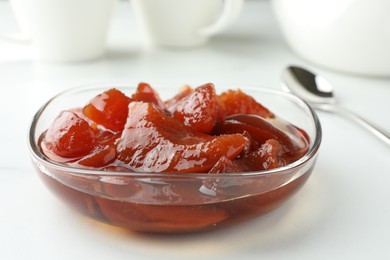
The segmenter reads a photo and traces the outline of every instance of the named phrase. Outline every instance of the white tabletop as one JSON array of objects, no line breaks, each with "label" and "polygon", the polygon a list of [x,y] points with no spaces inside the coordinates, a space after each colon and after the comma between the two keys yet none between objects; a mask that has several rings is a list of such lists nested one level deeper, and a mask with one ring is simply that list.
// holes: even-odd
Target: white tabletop
[{"label": "white tabletop", "polygon": [[[27,129],[33,114],[49,97],[72,86],[102,82],[123,82],[136,83],[140,81],[171,83],[174,88],[187,83],[194,85],[207,82],[264,86],[277,89],[281,88],[280,79],[281,70],[288,64],[298,64],[307,66],[327,77],[333,84],[340,104],[366,117],[386,129],[390,130],[390,79],[379,79],[340,74],[319,68],[301,59],[289,50],[282,39],[268,2],[253,1],[246,3],[241,17],[229,30],[216,36],[204,47],[186,50],[153,49],[146,45],[133,17],[129,3],[124,1],[117,6],[110,36],[108,53],[103,59],[92,62],[75,64],[58,64],[33,61],[30,47],[0,42],[0,139],[0,259],[184,259],[313,259],[390,259],[390,187],[390,149],[378,141],[357,125],[339,116],[319,112],[323,128],[323,141],[315,171],[303,189],[290,201],[278,209],[260,218],[226,229],[206,233],[168,236],[127,232],[88,220],[71,211],[52,195],[40,181],[32,169],[27,148]],[[10,32],[18,30],[8,4],[3,1],[0,5],[0,32]]]}]

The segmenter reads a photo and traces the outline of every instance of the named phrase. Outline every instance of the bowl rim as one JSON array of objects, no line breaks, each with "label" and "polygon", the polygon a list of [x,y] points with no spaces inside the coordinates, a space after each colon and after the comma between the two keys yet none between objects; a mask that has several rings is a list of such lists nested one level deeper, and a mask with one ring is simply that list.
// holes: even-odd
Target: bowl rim
[{"label": "bowl rim", "polygon": [[[115,171],[105,171],[92,169],[71,167],[51,160],[41,153],[35,140],[36,128],[40,117],[47,107],[58,98],[64,95],[74,92],[81,92],[87,90],[99,89],[103,90],[115,87],[121,89],[135,89],[134,84],[126,83],[110,83],[104,82],[102,83],[86,84],[72,87],[58,93],[51,98],[39,108],[32,118],[28,132],[28,144],[31,156],[34,162],[44,166],[47,166],[58,171],[65,172],[72,175],[99,176],[114,176],[142,178],[195,178],[226,177],[230,178],[239,177],[278,174],[293,170],[303,166],[317,154],[322,140],[322,129],[320,121],[315,111],[308,103],[292,93],[280,90],[254,85],[224,84],[223,89],[229,89],[233,88],[252,91],[256,91],[283,96],[292,100],[300,106],[308,110],[315,128],[315,137],[309,149],[306,154],[294,162],[284,166],[268,170],[237,173],[220,173],[216,174],[204,173],[169,173],[171,172],[157,173],[127,172]],[[156,88],[164,88],[164,85]]]}]

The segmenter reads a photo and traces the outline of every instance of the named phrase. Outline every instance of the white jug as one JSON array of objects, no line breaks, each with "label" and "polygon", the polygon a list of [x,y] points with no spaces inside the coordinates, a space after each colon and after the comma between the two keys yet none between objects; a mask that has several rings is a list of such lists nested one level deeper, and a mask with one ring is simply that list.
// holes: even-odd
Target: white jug
[{"label": "white jug", "polygon": [[358,74],[377,76],[390,76],[390,0],[272,0],[275,13],[287,42],[293,50],[303,57],[319,65],[341,71]]}]

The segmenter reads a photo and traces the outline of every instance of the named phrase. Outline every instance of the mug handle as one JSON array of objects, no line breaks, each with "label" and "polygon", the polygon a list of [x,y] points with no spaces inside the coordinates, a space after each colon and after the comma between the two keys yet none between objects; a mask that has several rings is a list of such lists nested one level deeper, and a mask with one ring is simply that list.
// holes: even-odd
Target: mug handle
[{"label": "mug handle", "polygon": [[225,0],[224,2],[224,6],[220,18],[213,24],[207,27],[201,29],[200,32],[203,35],[210,36],[220,32],[224,30],[236,20],[241,12],[244,1],[245,0]]}]

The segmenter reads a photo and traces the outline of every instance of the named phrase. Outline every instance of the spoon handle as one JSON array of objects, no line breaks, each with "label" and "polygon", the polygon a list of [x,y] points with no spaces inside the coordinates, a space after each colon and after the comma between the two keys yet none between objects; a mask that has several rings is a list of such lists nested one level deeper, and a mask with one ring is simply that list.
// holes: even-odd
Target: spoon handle
[{"label": "spoon handle", "polygon": [[336,113],[352,120],[364,127],[367,130],[373,134],[383,142],[389,146],[390,148],[390,133],[386,132],[360,116],[342,107],[338,106],[334,104],[330,105],[320,104],[322,105],[314,105],[315,108],[323,111]]}]

